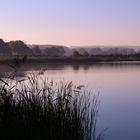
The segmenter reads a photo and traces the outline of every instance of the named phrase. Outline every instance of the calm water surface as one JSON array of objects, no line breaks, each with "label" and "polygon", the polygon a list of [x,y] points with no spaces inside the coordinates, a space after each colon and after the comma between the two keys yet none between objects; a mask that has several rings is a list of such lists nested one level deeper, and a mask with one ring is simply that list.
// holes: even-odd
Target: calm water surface
[{"label": "calm water surface", "polygon": [[[101,104],[100,107],[98,119],[98,132],[102,131],[107,128],[107,131],[105,131],[104,135],[105,140],[140,140],[140,63],[136,62],[131,63],[127,63],[122,63],[94,64],[80,65],[76,64],[72,65],[63,65],[57,64],[59,65],[33,64],[24,66],[19,74],[21,76],[23,76],[31,71],[38,71],[42,69],[47,71],[42,75],[47,77],[51,80],[60,81],[60,80],[71,81],[78,85],[85,85],[93,94],[100,93]],[[0,67],[0,71],[2,75],[2,73],[10,70],[11,69],[2,65]]]}]

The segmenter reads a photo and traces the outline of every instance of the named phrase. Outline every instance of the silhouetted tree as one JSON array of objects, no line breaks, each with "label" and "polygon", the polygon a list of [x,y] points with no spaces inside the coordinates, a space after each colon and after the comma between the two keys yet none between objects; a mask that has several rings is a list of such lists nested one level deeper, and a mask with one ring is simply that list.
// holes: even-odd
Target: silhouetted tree
[{"label": "silhouetted tree", "polygon": [[42,52],[38,45],[36,45],[32,48],[34,55],[41,55],[42,53]]},{"label": "silhouetted tree", "polygon": [[58,56],[56,57],[60,56],[63,56],[65,52],[64,48],[59,46],[51,46],[53,47],[46,48],[44,51],[47,56],[52,56],[53,57]]},{"label": "silhouetted tree", "polygon": [[31,48],[28,47],[23,41],[18,40],[16,41],[11,41],[8,43],[12,50],[13,54],[18,55],[30,55],[34,53],[32,51]]},{"label": "silhouetted tree", "polygon": [[0,39],[0,55],[11,55],[12,53],[12,51],[8,44],[3,41],[3,39]]},{"label": "silhouetted tree", "polygon": [[74,51],[72,55],[73,57],[77,57],[81,56],[79,52],[78,51]]}]

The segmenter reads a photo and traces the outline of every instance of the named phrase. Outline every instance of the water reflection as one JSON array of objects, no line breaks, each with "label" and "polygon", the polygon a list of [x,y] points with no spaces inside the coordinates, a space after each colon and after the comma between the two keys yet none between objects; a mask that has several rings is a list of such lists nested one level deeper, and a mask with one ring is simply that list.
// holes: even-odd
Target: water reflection
[{"label": "water reflection", "polygon": [[[92,69],[100,69],[104,68],[108,69],[106,68],[116,69],[120,69],[124,68],[126,69],[140,67],[140,62],[136,61],[132,62],[116,62],[96,63],[92,64],[94,63],[86,64],[46,64],[42,63],[34,64],[26,64],[18,69],[20,70],[18,71],[23,71],[21,72],[28,71],[37,71],[42,70],[40,71],[44,70],[42,71],[51,70],[65,70],[70,68],[74,70],[75,71],[84,70],[85,72]],[[7,65],[3,64],[3,66],[1,63],[0,68],[0,73],[12,71],[13,69]]]},{"label": "water reflection", "polygon": [[[109,128],[108,129],[105,136],[105,140],[140,140],[140,134],[139,132],[140,128],[140,85],[139,87],[140,79],[140,62],[134,62],[133,63],[127,62],[122,62],[120,63],[106,63],[86,64],[82,65],[76,64],[69,64],[65,65],[59,64],[32,64],[28,65],[27,63],[24,67],[21,67],[19,72],[24,74],[23,76],[27,74],[32,71],[40,72],[39,74],[50,79],[57,81],[64,79],[67,81],[72,81],[78,85],[83,85],[87,86],[89,90],[93,91],[94,94],[100,92],[101,96],[101,102],[98,121],[98,130],[99,132],[105,128]],[[0,65],[0,73],[3,74],[3,72],[9,72],[12,70],[8,66]]]}]

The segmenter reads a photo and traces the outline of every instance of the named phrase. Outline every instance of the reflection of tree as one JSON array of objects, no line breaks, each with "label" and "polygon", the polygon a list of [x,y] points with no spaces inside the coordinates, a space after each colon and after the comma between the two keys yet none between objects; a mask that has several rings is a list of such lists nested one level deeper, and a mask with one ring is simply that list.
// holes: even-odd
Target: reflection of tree
[{"label": "reflection of tree", "polygon": [[90,70],[88,69],[92,66],[90,65],[82,65],[82,67],[85,71]]},{"label": "reflection of tree", "polygon": [[90,64],[84,65],[79,65],[81,64],[77,65],[72,65],[73,70],[77,71],[81,69],[86,70],[84,71],[88,71],[91,66]]},{"label": "reflection of tree", "polygon": [[80,69],[80,65],[73,65],[72,68],[76,71],[78,71]]}]

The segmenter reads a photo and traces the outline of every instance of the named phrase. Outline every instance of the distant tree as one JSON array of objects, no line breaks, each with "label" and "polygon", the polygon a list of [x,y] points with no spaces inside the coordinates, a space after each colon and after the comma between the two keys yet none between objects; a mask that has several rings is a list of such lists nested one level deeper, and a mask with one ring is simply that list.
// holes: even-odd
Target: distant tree
[{"label": "distant tree", "polygon": [[20,55],[30,55],[34,53],[32,52],[31,48],[30,48],[22,41],[19,40],[15,41],[11,41],[7,44],[11,47],[13,54]]},{"label": "distant tree", "polygon": [[136,53],[139,54],[140,54],[140,50]]},{"label": "distant tree", "polygon": [[37,55],[41,55],[42,53],[42,52],[38,45],[35,45],[32,49],[34,54]]},{"label": "distant tree", "polygon": [[3,39],[0,39],[0,55],[11,55],[12,53],[12,51],[8,44],[3,41]]},{"label": "distant tree", "polygon": [[81,56],[79,52],[75,50],[72,55],[73,57],[77,57]]},{"label": "distant tree", "polygon": [[86,50],[83,54],[84,57],[88,57],[89,55],[89,54]]},{"label": "distant tree", "polygon": [[46,48],[44,51],[47,56],[55,57],[62,56],[65,54],[65,51],[63,47],[57,46],[51,46],[53,47]]},{"label": "distant tree", "polygon": [[100,48],[91,48],[89,52],[89,54],[96,55],[103,55],[104,53],[104,51]]}]

